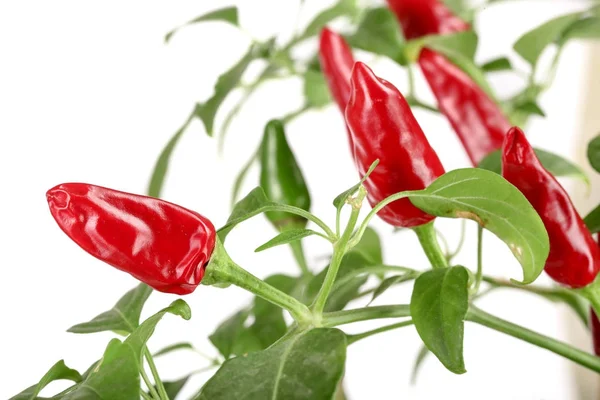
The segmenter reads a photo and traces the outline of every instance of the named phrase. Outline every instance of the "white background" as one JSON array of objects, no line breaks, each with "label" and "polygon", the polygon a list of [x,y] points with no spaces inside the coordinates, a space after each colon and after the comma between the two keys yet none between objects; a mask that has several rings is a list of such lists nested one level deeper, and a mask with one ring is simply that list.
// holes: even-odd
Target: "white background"
[{"label": "white background", "polygon": [[[85,254],[60,232],[47,210],[44,191],[61,182],[83,181],[143,194],[156,156],[192,109],[194,102],[208,98],[217,75],[238,59],[248,45],[248,35],[226,25],[212,23],[183,29],[168,46],[162,41],[166,31],[198,15],[225,4],[220,1],[108,1],[100,2],[24,0],[0,2],[0,249],[3,258],[0,264],[0,398],[7,398],[34,383],[59,359],[82,371],[101,355],[112,334],[73,335],[64,330],[110,308],[136,281]],[[467,323],[465,337],[466,374],[458,377],[445,370],[434,357],[425,360],[417,386],[409,386],[410,371],[421,341],[412,327],[388,333],[349,347],[346,382],[351,399],[445,398],[484,399],[590,399],[595,391],[595,376],[555,355],[478,326]],[[204,214],[219,226],[227,219],[231,182],[257,144],[266,121],[294,110],[302,104],[300,80],[265,84],[232,124],[223,156],[217,156],[215,140],[206,137],[202,124],[194,121],[176,149],[163,197]],[[548,119],[535,118],[527,131],[535,145],[583,162],[586,138],[600,129],[597,112],[589,103],[594,94],[590,47],[572,43],[564,52],[555,85],[541,100]],[[313,211],[332,224],[334,217],[331,199],[358,179],[348,154],[343,122],[336,107],[304,115],[289,125],[287,134],[313,192]],[[477,20],[481,34],[478,61],[509,53],[513,42],[523,32],[548,19],[585,6],[586,1],[539,1],[506,2],[485,9]],[[175,341],[191,341],[206,353],[217,355],[206,338],[218,323],[251,298],[240,290],[202,287],[186,298],[194,313],[190,322],[166,316],[150,343],[153,350]],[[529,296],[509,291],[499,291],[480,303],[482,308],[546,334],[591,349],[582,326],[566,309]],[[237,229],[228,242],[231,257],[261,278],[275,272],[296,273],[287,248],[256,254],[252,250],[276,233],[263,218],[255,218]],[[263,40],[280,31],[288,39],[295,19],[297,0],[244,0],[240,2],[241,23],[249,34]],[[448,170],[469,165],[468,161],[445,119],[417,110],[416,115]],[[391,228],[378,221],[374,224],[384,238],[386,263],[423,268],[428,264],[411,232],[392,234]],[[486,236],[485,273],[520,279],[519,266],[505,247],[490,235]],[[195,354],[179,353],[158,360],[164,379],[178,378],[191,369],[201,368],[206,362]],[[405,73],[388,61],[380,60],[371,64],[378,74],[405,89]],[[322,268],[328,249],[321,241],[308,239],[306,244],[312,266]],[[492,82],[504,97],[518,88],[519,80],[499,74]],[[409,287],[387,292],[376,304],[405,303],[411,294]],[[148,301],[144,317],[165,306],[176,297],[155,293]],[[452,245],[457,242],[458,221],[438,221]],[[468,245],[456,262],[473,267],[476,251]],[[309,0],[301,24],[327,3]],[[209,377],[205,373],[190,382],[184,394],[191,395]],[[576,197],[583,214],[595,205],[594,197]],[[431,95],[419,76],[419,90],[430,103]],[[357,332],[381,322],[348,327],[348,331]],[[578,194],[586,192],[580,183],[567,183]],[[244,190],[249,190],[257,183],[254,170]],[[511,54],[517,66],[525,70],[526,65]],[[357,58],[370,62],[373,57],[360,53]],[[54,384],[46,394],[65,386]],[[469,239],[473,239],[474,227],[469,224]]]}]

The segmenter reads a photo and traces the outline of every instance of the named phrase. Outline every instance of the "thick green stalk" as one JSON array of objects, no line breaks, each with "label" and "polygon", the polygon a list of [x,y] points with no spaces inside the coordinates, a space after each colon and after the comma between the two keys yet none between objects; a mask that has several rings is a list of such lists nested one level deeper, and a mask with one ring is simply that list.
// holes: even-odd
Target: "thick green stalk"
[{"label": "thick green stalk", "polygon": [[436,232],[432,221],[426,224],[413,228],[425,253],[433,268],[444,268],[449,266],[447,259],[439,245]]},{"label": "thick green stalk", "polygon": [[326,327],[330,327],[368,320],[389,318],[410,317],[410,305],[386,305],[382,306],[367,307],[363,308],[325,313],[323,314],[322,325]]},{"label": "thick green stalk", "polygon": [[523,327],[489,314],[475,307],[471,306],[465,319],[509,335],[553,352],[587,368],[600,373],[600,358],[575,348],[565,343],[541,334],[535,332]]}]

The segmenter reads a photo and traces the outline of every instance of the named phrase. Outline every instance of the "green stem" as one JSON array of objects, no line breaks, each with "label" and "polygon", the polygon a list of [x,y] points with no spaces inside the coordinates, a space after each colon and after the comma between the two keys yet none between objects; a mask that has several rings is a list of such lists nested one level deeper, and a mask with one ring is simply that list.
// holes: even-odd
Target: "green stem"
[{"label": "green stem", "polygon": [[418,226],[413,229],[416,234],[423,249],[433,268],[444,268],[449,266],[448,261],[439,245],[433,221],[426,224]]},{"label": "green stem", "polygon": [[140,394],[143,399],[146,400],[152,400],[154,399],[142,390],[140,390]]},{"label": "green stem", "polygon": [[459,253],[462,248],[464,244],[465,238],[466,225],[466,221],[465,219],[461,219],[461,231],[459,239],[459,242],[454,252],[450,253],[448,256],[449,262]]},{"label": "green stem", "polygon": [[596,280],[591,284],[581,289],[577,290],[584,297],[589,301],[591,306],[596,314],[596,315],[600,316],[600,280]]},{"label": "green stem", "polygon": [[311,276],[312,274],[308,267],[305,256],[301,240],[297,240],[289,244],[295,259],[301,271],[303,276]]},{"label": "green stem", "polygon": [[158,398],[162,400],[169,400],[169,397],[166,391],[159,374],[151,354],[147,347],[144,347],[144,355],[147,361],[149,367],[152,373],[158,393]]},{"label": "green stem", "polygon": [[471,306],[465,319],[509,335],[553,352],[589,369],[600,373],[600,358],[575,348],[565,343],[530,330],[487,313],[475,307]]},{"label": "green stem", "polygon": [[414,324],[412,320],[409,320],[389,325],[385,326],[375,329],[359,334],[347,335],[347,344],[349,345],[361,340],[377,334],[404,327],[413,325]]},{"label": "green stem", "polygon": [[480,226],[478,226],[477,245],[477,267],[475,284],[473,288],[472,293],[474,294],[478,293],[482,279],[483,275],[482,257],[483,235],[483,228]]},{"label": "green stem", "polygon": [[346,274],[339,280],[335,284],[334,288],[342,287],[346,284],[351,281],[358,276],[365,274],[373,274],[391,272],[395,272],[405,274],[411,274],[418,277],[419,272],[415,270],[409,268],[398,266],[377,265],[377,266],[356,269]]},{"label": "green stem", "polygon": [[311,213],[298,207],[291,206],[282,204],[277,204],[277,210],[291,213],[302,217],[307,219],[311,221],[321,228],[326,234],[330,241],[335,240],[337,236],[335,234],[323,221]]},{"label": "green stem", "polygon": [[[356,224],[360,211],[360,206],[353,206],[352,209],[349,221],[341,237],[334,245],[334,249],[331,261],[324,281],[311,308],[316,315],[321,315],[325,307],[329,295],[335,282],[341,262],[348,248],[348,242]],[[361,195],[359,192],[359,198]]]},{"label": "green stem", "polygon": [[290,122],[297,117],[301,115],[305,112],[311,108],[311,106],[307,104],[305,104],[299,109],[288,114],[281,119],[282,123],[286,124]]},{"label": "green stem", "polygon": [[410,317],[410,305],[386,305],[380,306],[368,307],[350,310],[346,310],[324,313],[322,321],[324,327],[330,327],[362,321],[377,319],[389,318]]},{"label": "green stem", "polygon": [[150,395],[153,399],[160,399],[160,397],[154,385],[149,378],[145,370],[143,364],[140,369],[140,374],[142,377],[145,383],[148,388]]}]

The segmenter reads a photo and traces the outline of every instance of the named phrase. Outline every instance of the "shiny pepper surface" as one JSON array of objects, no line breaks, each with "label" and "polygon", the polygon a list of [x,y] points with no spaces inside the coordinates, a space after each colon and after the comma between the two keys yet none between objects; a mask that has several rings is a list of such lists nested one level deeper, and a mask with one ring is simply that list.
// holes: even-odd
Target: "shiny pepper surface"
[{"label": "shiny pepper surface", "polygon": [[[283,124],[277,120],[272,120],[266,126],[260,151],[261,170],[260,175],[260,184],[268,198],[275,202],[297,207],[309,211],[311,204],[310,194],[299,166],[287,141]],[[279,211],[266,212],[267,219],[280,230],[291,228],[302,228],[306,226],[307,221],[300,217]]]},{"label": "shiny pepper surface", "polygon": [[[379,164],[364,183],[368,193],[369,202],[373,206],[393,194],[408,190],[418,190],[426,188],[429,184],[445,172],[437,155],[430,145],[404,97],[392,84],[375,76],[371,69],[359,61],[354,67],[351,81],[352,85],[352,94],[346,109],[346,121],[352,135],[354,146],[354,157],[360,176],[364,176],[373,162],[379,158]],[[384,220],[395,227],[413,227],[427,223],[434,218],[412,205],[409,199],[405,198],[394,202],[383,208],[378,214]]]},{"label": "shiny pepper surface", "polygon": [[574,288],[584,287],[593,282],[600,269],[600,250],[573,205],[567,193],[558,182],[541,164],[523,132],[518,128],[512,128],[506,136],[502,152],[502,175],[522,192],[539,214],[549,235],[550,243],[550,252],[545,265],[545,270],[552,279],[564,285]]},{"label": "shiny pepper surface", "polygon": [[154,198],[127,193],[98,186],[81,183],[64,183],[47,191],[47,199],[52,215],[60,227],[73,241],[90,254],[118,269],[128,273],[157,290],[181,295],[193,292],[203,278],[205,267],[209,261],[215,245],[215,229],[211,222],[199,214],[174,204]]},{"label": "shiny pepper surface", "polygon": [[[467,74],[442,55],[425,47],[420,54],[419,65],[438,103],[440,110],[446,117],[457,134],[473,165],[478,165],[481,160],[490,153],[501,148],[504,136],[512,126],[496,102]],[[445,35],[470,30],[470,26],[452,13],[443,3],[437,0],[388,0],[389,7],[396,15],[407,38],[412,39],[432,34]]]}]

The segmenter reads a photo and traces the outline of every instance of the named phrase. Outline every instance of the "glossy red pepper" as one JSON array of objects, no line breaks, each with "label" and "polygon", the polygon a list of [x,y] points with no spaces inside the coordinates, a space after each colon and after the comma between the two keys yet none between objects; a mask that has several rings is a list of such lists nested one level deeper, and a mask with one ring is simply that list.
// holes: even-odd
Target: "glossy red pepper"
[{"label": "glossy red pepper", "polygon": [[[392,84],[375,76],[371,69],[361,62],[356,62],[351,78],[352,94],[346,109],[346,121],[351,133],[354,146],[354,157],[360,176],[364,176],[373,162],[379,158],[379,164],[364,183],[368,193],[369,202],[373,206],[389,196],[402,191],[423,189],[445,172],[437,155],[430,145],[404,97]],[[425,213],[416,207],[406,198],[394,202],[383,208],[378,215],[391,225],[399,227],[412,227],[421,225],[431,221],[434,217]]]},{"label": "glossy red pepper", "polygon": [[508,133],[505,139],[502,151],[502,173],[505,179],[517,187],[526,197],[541,217],[549,236],[550,242],[550,252],[545,265],[545,270],[551,278],[560,283],[573,288],[579,288],[584,287],[593,282],[600,269],[600,250],[573,205],[567,193],[554,177],[541,164],[523,132],[518,128],[512,128]]},{"label": "glossy red pepper", "polygon": [[47,191],[47,200],[52,214],[61,229],[86,252],[118,269],[128,273],[157,290],[164,292],[179,294],[192,293],[202,280],[205,268],[214,249],[216,236],[214,227],[210,221],[197,213],[171,203],[154,198],[127,193],[84,183],[64,183]]},{"label": "glossy red pepper", "polygon": [[[467,74],[442,55],[425,47],[419,57],[419,65],[438,103],[439,109],[446,117],[457,134],[473,165],[477,165],[488,154],[501,148],[504,136],[512,126],[498,104]],[[396,15],[401,24],[406,37],[412,39],[431,34],[450,34],[469,30],[470,26],[452,13],[443,3],[437,0],[388,0],[389,7]]]},{"label": "glossy red pepper", "polygon": [[452,11],[443,3],[437,0],[387,0],[389,7],[396,15],[403,29],[404,35],[407,39],[412,39],[421,37],[426,35],[441,34],[447,34],[470,30],[470,25],[463,21],[452,13]]}]

